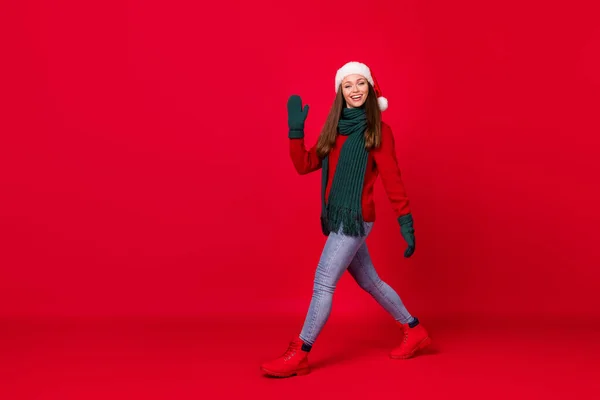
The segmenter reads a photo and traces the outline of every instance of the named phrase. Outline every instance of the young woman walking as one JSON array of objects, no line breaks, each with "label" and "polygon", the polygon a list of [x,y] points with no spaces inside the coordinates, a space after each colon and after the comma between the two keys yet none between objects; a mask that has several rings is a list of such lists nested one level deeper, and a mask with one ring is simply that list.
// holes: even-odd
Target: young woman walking
[{"label": "young woman walking", "polygon": [[431,343],[429,335],[417,318],[409,313],[396,291],[380,279],[372,262],[365,242],[375,221],[374,184],[379,175],[397,218],[401,234],[407,245],[404,256],[409,257],[415,252],[415,238],[411,210],[396,158],[394,138],[391,128],[381,120],[381,112],[387,109],[388,104],[370,70],[364,63],[350,62],[338,69],[335,78],[336,98],[316,144],[307,151],[304,141],[304,125],[309,109],[308,105],[303,107],[301,98],[295,94],[288,99],[288,121],[291,159],[299,175],[322,170],[321,228],[327,239],[316,270],[312,298],[302,329],[282,356],[261,365],[262,371],[268,375],[282,377],[307,374],[310,370],[308,355],[331,312],[333,293],[342,274],[346,271],[394,318],[402,332],[400,345],[389,353],[391,358],[408,358]]}]

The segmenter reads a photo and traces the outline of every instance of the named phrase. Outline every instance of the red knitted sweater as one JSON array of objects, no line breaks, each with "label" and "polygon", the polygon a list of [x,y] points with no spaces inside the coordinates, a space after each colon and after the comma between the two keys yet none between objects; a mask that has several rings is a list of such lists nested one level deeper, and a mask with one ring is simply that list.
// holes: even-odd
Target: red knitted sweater
[{"label": "red knitted sweater", "polygon": [[[394,136],[390,127],[382,121],[382,135],[380,147],[369,152],[362,195],[362,203],[363,221],[368,222],[374,222],[376,217],[373,190],[377,177],[381,175],[383,185],[397,217],[411,213],[409,201],[401,176],[396,157]],[[299,139],[290,139],[290,154],[294,165],[299,174],[306,174],[320,169],[322,165],[316,151],[316,143],[310,150],[306,150],[304,138]],[[330,189],[341,148],[348,136],[342,135],[337,135],[336,142],[329,155],[328,179],[325,198],[328,199]]]}]

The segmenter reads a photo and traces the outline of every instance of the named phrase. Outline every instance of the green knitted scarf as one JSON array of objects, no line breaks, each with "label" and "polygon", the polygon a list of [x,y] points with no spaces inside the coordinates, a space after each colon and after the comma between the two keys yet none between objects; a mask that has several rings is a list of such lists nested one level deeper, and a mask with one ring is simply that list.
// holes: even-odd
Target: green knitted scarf
[{"label": "green knitted scarf", "polygon": [[344,108],[338,124],[338,130],[339,134],[348,136],[342,147],[336,167],[327,203],[325,199],[328,176],[328,155],[322,160],[322,201],[321,222],[323,234],[327,235],[331,232],[338,232],[343,225],[343,234],[351,236],[365,236],[362,212],[362,195],[368,155],[365,145],[364,133],[367,126],[366,114],[364,108]]}]

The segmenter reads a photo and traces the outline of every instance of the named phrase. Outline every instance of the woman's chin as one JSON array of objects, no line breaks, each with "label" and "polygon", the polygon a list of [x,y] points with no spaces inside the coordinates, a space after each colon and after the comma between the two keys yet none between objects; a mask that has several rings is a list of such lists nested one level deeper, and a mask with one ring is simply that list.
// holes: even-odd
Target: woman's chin
[{"label": "woman's chin", "polygon": [[350,108],[358,108],[362,107],[365,103],[365,101],[357,102],[349,101],[351,102],[347,102],[347,106]]}]

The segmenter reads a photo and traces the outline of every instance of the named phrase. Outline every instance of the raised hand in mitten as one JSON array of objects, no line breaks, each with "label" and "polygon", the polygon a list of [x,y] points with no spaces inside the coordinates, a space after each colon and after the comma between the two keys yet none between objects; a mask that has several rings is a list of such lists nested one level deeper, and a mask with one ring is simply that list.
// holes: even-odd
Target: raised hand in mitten
[{"label": "raised hand in mitten", "polygon": [[398,218],[398,221],[400,225],[401,230],[401,234],[408,246],[404,254],[404,257],[408,258],[414,253],[415,249],[415,239],[413,223],[413,219],[411,214],[407,214]]},{"label": "raised hand in mitten", "polygon": [[304,124],[308,114],[309,106],[305,105],[303,109],[302,105],[302,101],[300,96],[296,95],[292,95],[288,100],[287,106],[288,118],[288,125],[289,129],[288,136],[290,138],[304,138]]}]

